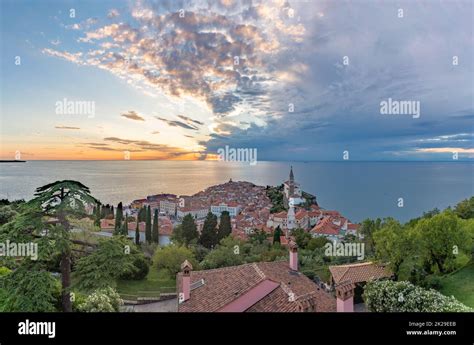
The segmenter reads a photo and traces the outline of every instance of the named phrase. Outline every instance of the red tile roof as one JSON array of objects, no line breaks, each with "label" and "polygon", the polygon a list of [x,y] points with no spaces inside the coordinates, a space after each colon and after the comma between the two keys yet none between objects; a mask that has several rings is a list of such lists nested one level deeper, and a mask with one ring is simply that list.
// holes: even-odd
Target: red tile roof
[{"label": "red tile roof", "polygon": [[[273,262],[262,262],[202,271],[191,271],[191,283],[204,279],[204,285],[190,291],[190,299],[179,304],[178,311],[183,312],[209,312],[218,311],[224,308],[235,308],[239,305],[239,311],[270,311],[274,312],[285,311],[301,311],[308,310],[309,306],[320,312],[335,311],[335,298],[326,292],[301,273],[290,270],[287,261],[277,261]],[[178,273],[177,280],[177,289],[181,292],[182,273]],[[270,281],[279,285],[274,288],[275,284],[267,283],[262,287],[261,282]]]},{"label": "red tile roof", "polygon": [[358,230],[359,226],[359,224],[348,223],[348,227],[347,225],[348,230]]},{"label": "red tile roof", "polygon": [[339,227],[332,223],[332,221],[330,217],[324,217],[319,223],[315,225],[311,231],[317,234],[330,235],[338,235],[340,231],[339,232]]},{"label": "red tile roof", "polygon": [[295,214],[295,218],[298,220],[300,220],[307,216],[309,214],[304,210],[300,210]]},{"label": "red tile roof", "polygon": [[[128,222],[128,230],[131,231],[135,231],[136,229],[136,222]],[[140,222],[139,225],[139,232],[145,232],[146,224],[145,222]]]},{"label": "red tile roof", "polygon": [[245,311],[264,298],[273,291],[280,286],[280,284],[268,279],[263,280],[236,299],[226,305],[222,308],[217,311],[222,312],[243,312]]},{"label": "red tile roof", "polygon": [[366,262],[362,263],[334,266],[328,266],[334,281],[337,284],[344,282],[349,282],[353,283],[364,282],[368,281],[371,279],[387,278],[392,276],[392,273],[389,268],[384,265],[380,265],[370,262]]},{"label": "red tile roof", "polygon": [[287,213],[286,211],[282,211],[277,213],[272,214],[273,217],[276,218],[287,218]]},{"label": "red tile roof", "polygon": [[327,215],[337,217],[341,217],[340,213],[338,211],[332,210],[321,210],[321,211],[323,215]]},{"label": "red tile roof", "polygon": [[100,228],[103,229],[113,229],[115,226],[115,219],[101,219],[100,222]]}]

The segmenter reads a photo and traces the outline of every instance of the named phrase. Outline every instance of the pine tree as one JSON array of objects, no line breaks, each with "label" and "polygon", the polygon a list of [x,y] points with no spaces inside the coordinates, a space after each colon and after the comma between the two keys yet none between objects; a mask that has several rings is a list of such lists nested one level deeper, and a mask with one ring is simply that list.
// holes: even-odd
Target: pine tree
[{"label": "pine tree", "polygon": [[201,235],[199,239],[199,243],[203,246],[210,249],[216,246],[218,242],[217,225],[217,217],[213,213],[209,212],[204,222],[203,229]]},{"label": "pine tree", "polygon": [[231,226],[231,221],[230,216],[228,211],[223,211],[221,214],[220,218],[220,222],[218,230],[218,241],[219,241],[224,238],[231,234],[232,229]]},{"label": "pine tree", "polygon": [[139,227],[139,223],[138,214],[137,216],[136,222],[135,237],[135,244],[138,245],[140,244],[140,238]]},{"label": "pine tree", "polygon": [[151,209],[149,205],[146,210],[146,224],[145,235],[146,241],[147,243],[151,243],[152,238],[151,229]]},{"label": "pine tree", "polygon": [[277,226],[277,227],[274,232],[273,240],[273,244],[277,243],[281,243],[280,242],[281,231],[280,226]]},{"label": "pine tree", "polygon": [[159,224],[158,215],[158,211],[159,210],[155,209],[153,221],[152,234],[152,240],[153,242],[158,244],[159,242]]},{"label": "pine tree", "polygon": [[182,237],[183,241],[186,246],[193,240],[198,238],[199,234],[197,230],[197,227],[191,214],[187,214],[183,219],[182,225],[181,227]]}]

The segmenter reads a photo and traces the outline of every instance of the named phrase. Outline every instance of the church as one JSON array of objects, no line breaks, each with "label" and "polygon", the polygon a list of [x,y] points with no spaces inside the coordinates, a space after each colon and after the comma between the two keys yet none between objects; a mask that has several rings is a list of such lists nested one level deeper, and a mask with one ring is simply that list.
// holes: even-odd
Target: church
[{"label": "church", "polygon": [[301,204],[305,202],[305,200],[302,196],[302,191],[299,183],[295,182],[294,175],[292,167],[290,169],[289,180],[284,182],[284,197],[285,207],[294,206]]}]

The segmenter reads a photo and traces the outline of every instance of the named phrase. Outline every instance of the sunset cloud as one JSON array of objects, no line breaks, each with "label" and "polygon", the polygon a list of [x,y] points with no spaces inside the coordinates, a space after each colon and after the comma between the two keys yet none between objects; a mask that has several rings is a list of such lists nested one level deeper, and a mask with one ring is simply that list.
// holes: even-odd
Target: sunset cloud
[{"label": "sunset cloud", "polygon": [[[34,138],[37,146],[45,149],[36,157],[61,157],[59,151],[48,153],[55,145],[75,145],[85,141],[90,142],[77,151],[63,150],[69,158],[77,153],[81,158],[120,159],[120,151],[128,147],[142,158],[159,157],[198,159],[211,157],[223,146],[258,148],[261,160],[339,160],[343,151],[349,150],[353,160],[446,159],[446,151],[457,149],[461,158],[472,157],[474,138],[471,132],[474,119],[472,73],[474,65],[471,28],[473,4],[463,1],[447,5],[437,2],[403,2],[405,17],[399,18],[395,7],[385,2],[359,1],[352,3],[330,1],[256,0],[119,1],[93,5],[75,18],[70,18],[67,9],[53,9],[47,23],[42,14],[49,10],[43,1],[6,7],[2,30],[15,55],[21,53],[22,65],[8,64],[1,88],[5,105],[5,147],[2,152],[15,150],[16,143]],[[94,116],[59,117],[52,105],[63,98],[94,102],[97,111]],[[417,119],[399,115],[384,116],[380,112],[380,101],[389,99],[421,102],[421,116]],[[42,135],[25,135],[17,124],[21,118]],[[55,129],[73,129],[67,122],[82,128],[64,133]],[[57,122],[64,128],[53,128]]]},{"label": "sunset cloud", "polygon": [[[215,113],[226,114],[234,110],[239,103],[251,100],[257,94],[268,92],[269,82],[272,78],[272,62],[279,51],[285,48],[283,41],[293,41],[301,38],[305,32],[303,24],[289,21],[288,16],[289,5],[282,3],[259,3],[254,5],[250,3],[226,1],[209,6],[195,2],[184,10],[176,5],[152,4],[145,2],[137,2],[131,10],[132,17],[139,23],[116,22],[87,30],[77,41],[98,47],[93,56],[89,53],[80,60],[76,53],[45,50],[44,53],[63,58],[75,63],[91,65],[107,70],[122,78],[128,78],[135,86],[156,89],[170,96],[177,97],[188,95],[205,101]],[[117,9],[111,9],[107,17],[113,21],[118,15]]]},{"label": "sunset cloud", "polygon": [[133,111],[129,111],[126,113],[121,114],[121,116],[126,118],[129,119],[137,121],[145,121],[145,119],[141,116],[136,113],[138,112]]},{"label": "sunset cloud", "polygon": [[186,122],[189,123],[191,123],[199,125],[204,125],[204,123],[200,121],[192,119],[193,118],[191,118],[183,115],[179,115],[177,116]]},{"label": "sunset cloud", "polygon": [[107,137],[103,139],[105,143],[94,143],[96,142],[82,144],[94,150],[105,151],[123,152],[127,151],[136,153],[138,158],[143,159],[203,159],[206,155],[206,153],[200,150],[188,150],[170,145],[153,143],[145,140],[128,139],[116,137]]},{"label": "sunset cloud", "polygon": [[57,129],[61,129],[72,130],[78,130],[81,128],[77,127],[68,126],[59,125],[54,127]]},{"label": "sunset cloud", "polygon": [[191,124],[176,120],[169,120],[161,117],[157,117],[157,115],[155,118],[166,123],[170,126],[175,127],[181,127],[185,129],[196,130],[200,129],[192,124]]}]

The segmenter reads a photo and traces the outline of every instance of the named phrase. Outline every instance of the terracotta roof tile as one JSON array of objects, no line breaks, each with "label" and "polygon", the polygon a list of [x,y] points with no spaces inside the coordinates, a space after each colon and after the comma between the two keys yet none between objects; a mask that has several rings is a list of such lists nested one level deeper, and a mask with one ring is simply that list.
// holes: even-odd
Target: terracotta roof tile
[{"label": "terracotta roof tile", "polygon": [[315,225],[311,231],[312,232],[319,234],[332,235],[338,235],[340,231],[338,227],[331,221],[331,217],[324,217],[319,223]]},{"label": "terracotta roof tile", "polygon": [[387,267],[383,265],[379,265],[371,262],[366,262],[364,263],[351,264],[345,265],[333,266],[329,266],[329,269],[336,285],[342,283],[348,282],[352,283],[365,282],[371,279],[387,278],[392,276],[392,272]]},{"label": "terracotta roof tile", "polygon": [[[289,269],[287,261],[276,261],[274,262],[262,262],[209,270],[191,272],[191,283],[204,279],[204,285],[191,291],[190,299],[180,304],[178,308],[180,312],[206,312],[218,311],[249,292],[259,284],[266,280],[278,283],[278,287],[273,289],[245,311],[302,311],[309,310],[307,305],[314,305],[315,311],[335,311],[335,297],[322,290],[308,278],[299,272],[294,272]],[[178,273],[177,282],[178,291],[181,291],[182,274]]]}]

